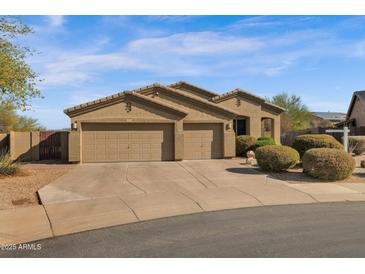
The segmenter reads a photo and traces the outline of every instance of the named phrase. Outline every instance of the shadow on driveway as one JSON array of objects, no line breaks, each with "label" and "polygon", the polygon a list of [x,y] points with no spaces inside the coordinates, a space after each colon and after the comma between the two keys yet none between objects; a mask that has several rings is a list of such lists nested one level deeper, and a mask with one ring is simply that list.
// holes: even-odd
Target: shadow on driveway
[{"label": "shadow on driveway", "polygon": [[262,174],[259,170],[258,168],[238,168],[234,167],[236,168],[228,168],[225,170],[232,173],[243,174],[254,174],[252,175]]}]

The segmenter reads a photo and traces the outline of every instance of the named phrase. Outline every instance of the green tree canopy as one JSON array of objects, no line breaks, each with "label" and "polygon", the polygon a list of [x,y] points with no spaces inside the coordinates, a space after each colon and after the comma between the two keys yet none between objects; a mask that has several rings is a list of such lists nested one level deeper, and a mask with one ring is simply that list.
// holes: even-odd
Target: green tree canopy
[{"label": "green tree canopy", "polygon": [[12,105],[8,104],[1,104],[0,107],[0,132],[2,132],[6,133],[12,130],[15,131],[31,131],[44,130],[44,127],[43,127],[39,124],[37,119],[30,118],[25,116],[19,115],[16,112],[16,107]]},{"label": "green tree canopy", "polygon": [[271,99],[269,99],[270,102],[281,107],[286,109],[281,116],[281,125],[282,133],[286,133],[292,131],[302,130],[308,128],[309,128],[311,119],[312,119],[312,114],[309,110],[307,106],[301,100],[300,96],[293,95],[289,95],[286,93],[282,93],[275,96]]},{"label": "green tree canopy", "polygon": [[29,104],[30,99],[40,96],[40,92],[35,83],[39,82],[38,76],[25,61],[28,56],[32,55],[34,51],[28,47],[21,46],[15,42],[17,37],[26,35],[32,32],[30,28],[22,23],[18,17],[1,16],[0,19],[0,104],[5,106],[9,104],[18,108],[25,110]]}]

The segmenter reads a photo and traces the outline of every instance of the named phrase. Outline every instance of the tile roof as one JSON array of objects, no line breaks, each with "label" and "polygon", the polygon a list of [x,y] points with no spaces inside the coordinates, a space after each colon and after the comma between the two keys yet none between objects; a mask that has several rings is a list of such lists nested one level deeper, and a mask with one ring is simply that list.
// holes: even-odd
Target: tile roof
[{"label": "tile roof", "polygon": [[[181,81],[167,86],[156,83],[139,88],[131,90],[127,90],[108,96],[71,107],[64,110],[64,114],[71,115],[78,112],[83,110],[90,109],[98,105],[108,104],[112,102],[117,101],[129,94],[129,95],[133,95],[137,98],[146,100],[154,104],[159,104],[166,108],[172,109],[180,113],[186,113],[181,109],[168,103],[161,103],[161,102],[148,97],[144,97],[142,93],[148,92],[156,88],[160,88],[168,92],[172,92],[181,96],[195,101],[215,109],[222,111],[231,115],[240,115],[232,110],[215,103],[225,99],[236,94],[242,94],[251,98],[257,100],[262,103],[277,110],[283,111],[284,109],[278,106],[274,105],[267,101],[263,98],[250,93],[246,91],[240,89],[236,89],[230,92],[218,95],[218,94],[201,88],[184,81]],[[212,97],[210,99],[204,99],[184,92],[179,89],[173,87],[177,87],[180,85],[187,85],[195,88],[202,91]]]},{"label": "tile roof", "polygon": [[198,90],[203,91],[203,92],[211,97],[217,96],[218,94],[218,93],[202,88],[188,82],[184,81],[179,81],[179,82],[168,85],[167,86],[167,87],[178,88],[180,86],[186,85]]},{"label": "tile roof", "polygon": [[272,107],[281,111],[285,111],[285,109],[281,107],[271,103],[264,98],[253,94],[247,91],[243,90],[239,88],[237,88],[233,90],[216,96],[212,98],[212,101],[215,102],[219,102],[232,97],[239,94],[246,96],[250,98],[258,101],[270,107]]}]

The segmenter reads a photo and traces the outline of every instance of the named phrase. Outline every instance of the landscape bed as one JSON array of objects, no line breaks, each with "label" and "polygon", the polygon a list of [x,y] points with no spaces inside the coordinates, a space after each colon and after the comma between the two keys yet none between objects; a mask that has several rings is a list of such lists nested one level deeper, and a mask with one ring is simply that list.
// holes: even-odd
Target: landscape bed
[{"label": "landscape bed", "polygon": [[29,163],[21,165],[21,171],[18,175],[8,176],[0,176],[0,210],[18,207],[35,205],[38,204],[37,190],[53,181],[73,168],[74,165],[57,163]]}]

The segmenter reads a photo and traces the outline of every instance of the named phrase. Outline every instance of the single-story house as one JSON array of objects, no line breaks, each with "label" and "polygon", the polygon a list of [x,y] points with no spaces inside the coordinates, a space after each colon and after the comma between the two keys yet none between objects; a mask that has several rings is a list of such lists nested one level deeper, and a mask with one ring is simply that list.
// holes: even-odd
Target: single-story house
[{"label": "single-story house", "polygon": [[358,127],[365,127],[365,91],[358,91],[354,92],[349,106],[345,121],[338,124],[336,125],[341,126],[345,125],[351,128]]},{"label": "single-story house", "polygon": [[337,112],[333,112],[327,111],[329,112],[312,112],[313,117],[310,123],[311,127],[311,128],[324,127],[329,127],[334,126],[338,123],[342,122],[346,120],[346,113]]},{"label": "single-story house", "polygon": [[216,93],[183,81],[169,85],[162,85],[157,83],[134,90],[126,91],[69,108],[63,111],[71,118],[71,131],[69,135],[69,162],[94,162],[143,161],[161,161],[170,160],[230,158],[235,156],[235,136],[247,134],[258,137],[269,133],[280,144],[280,115],[283,109],[266,101],[262,98],[240,89],[221,94]]}]

